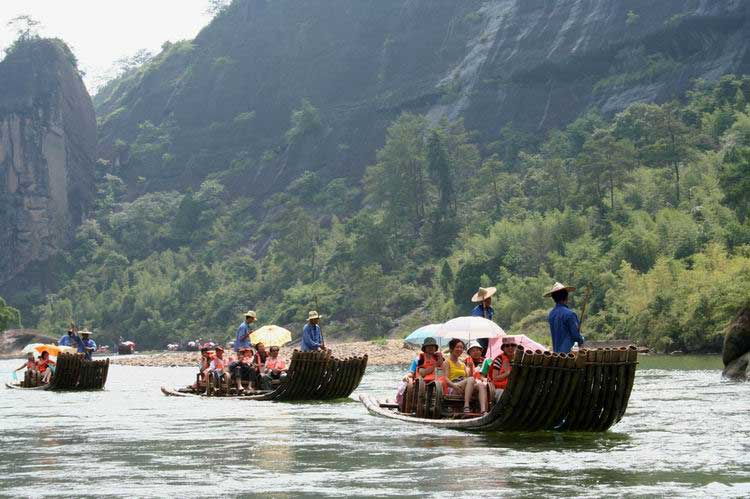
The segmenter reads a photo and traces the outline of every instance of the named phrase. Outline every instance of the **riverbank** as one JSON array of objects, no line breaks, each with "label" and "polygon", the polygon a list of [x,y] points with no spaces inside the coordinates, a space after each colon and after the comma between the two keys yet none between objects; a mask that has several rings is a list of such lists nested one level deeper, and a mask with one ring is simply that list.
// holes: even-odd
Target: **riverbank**
[{"label": "riverbank", "polygon": [[[419,351],[415,348],[405,348],[403,340],[388,340],[384,342],[369,342],[365,341],[327,344],[334,356],[341,358],[368,355],[368,366],[384,366],[409,364]],[[112,356],[112,363],[122,365],[152,367],[183,367],[188,366],[193,367],[199,363],[199,352],[145,352],[141,354],[122,356]],[[290,347],[281,347],[280,356],[285,359],[291,359],[294,348]]]}]

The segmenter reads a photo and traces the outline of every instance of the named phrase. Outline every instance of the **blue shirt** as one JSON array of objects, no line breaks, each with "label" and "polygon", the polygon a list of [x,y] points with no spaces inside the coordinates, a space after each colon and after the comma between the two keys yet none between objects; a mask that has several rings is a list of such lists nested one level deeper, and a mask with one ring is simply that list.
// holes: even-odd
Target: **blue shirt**
[{"label": "blue shirt", "polygon": [[494,314],[494,310],[491,306],[485,309],[483,303],[479,303],[472,311],[471,316],[483,317],[489,320],[493,320]]},{"label": "blue shirt", "polygon": [[250,348],[251,346],[250,335],[253,331],[253,327],[246,322],[244,320],[237,330],[235,345],[235,351],[239,351],[240,348]]},{"label": "blue shirt", "polygon": [[62,336],[58,342],[59,347],[60,346],[73,346],[73,341],[71,335],[66,334]]},{"label": "blue shirt", "polygon": [[418,363],[418,357],[414,359],[413,360],[408,371],[413,374],[417,372],[416,371]]},{"label": "blue shirt", "polygon": [[552,340],[553,351],[557,353],[569,353],[573,346],[574,342],[578,342],[579,346],[583,346],[584,340],[579,331],[579,320],[576,314],[572,311],[566,305],[558,303],[550,312],[548,318]]},{"label": "blue shirt", "polygon": [[[95,351],[97,347],[95,342],[90,338],[84,341],[80,336],[77,335],[73,337],[77,344],[78,349],[78,353],[85,353],[85,360],[92,360],[93,351]],[[93,350],[85,350],[88,348]]]},{"label": "blue shirt", "polygon": [[305,352],[308,351],[312,351],[322,347],[323,340],[321,330],[319,325],[314,325],[308,321],[303,330],[301,346],[301,351]]}]

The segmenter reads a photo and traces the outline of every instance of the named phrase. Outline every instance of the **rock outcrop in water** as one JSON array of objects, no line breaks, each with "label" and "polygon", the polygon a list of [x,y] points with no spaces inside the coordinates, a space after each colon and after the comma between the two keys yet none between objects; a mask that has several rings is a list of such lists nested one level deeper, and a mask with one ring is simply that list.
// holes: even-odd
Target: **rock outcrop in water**
[{"label": "rock outcrop in water", "polygon": [[739,313],[727,330],[724,342],[722,358],[725,366],[723,373],[724,376],[731,379],[742,380],[750,379],[750,308],[746,308]]},{"label": "rock outcrop in water", "polygon": [[0,65],[0,285],[24,271],[32,262],[44,261],[67,245],[93,199],[94,165],[96,146],[96,123],[92,102],[77,70],[74,57],[68,48],[58,40],[28,39],[17,42]]}]

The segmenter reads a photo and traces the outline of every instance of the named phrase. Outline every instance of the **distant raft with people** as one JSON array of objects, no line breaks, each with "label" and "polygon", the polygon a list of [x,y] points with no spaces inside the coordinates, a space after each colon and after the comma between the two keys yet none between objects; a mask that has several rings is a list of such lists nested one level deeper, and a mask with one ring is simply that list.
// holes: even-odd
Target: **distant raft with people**
[{"label": "distant raft with people", "polygon": [[6,383],[6,388],[13,389],[43,390],[62,391],[83,391],[103,389],[107,381],[109,366],[109,359],[99,360],[86,360],[83,354],[73,353],[61,353],[57,357],[54,373],[49,383],[43,383],[42,377],[38,371],[26,371],[24,380],[18,383]]},{"label": "distant raft with people", "polygon": [[455,407],[463,404],[463,397],[445,395],[439,385],[418,379],[410,383],[399,403],[380,402],[366,395],[359,396],[362,402],[371,414],[403,421],[440,427],[476,431],[533,431],[544,430],[604,432],[620,420],[625,413],[633,386],[637,362],[637,347],[630,346],[616,349],[594,349],[565,354],[517,349],[512,362],[512,368],[506,388],[485,414],[464,414]]},{"label": "distant raft with people", "polygon": [[250,389],[240,393],[228,382],[221,381],[217,384],[212,377],[208,377],[205,384],[199,384],[177,389],[162,387],[162,391],[166,396],[188,397],[192,396],[234,398],[249,400],[295,401],[332,400],[349,397],[359,385],[366,369],[368,359],[367,355],[342,359],[335,358],[328,350],[306,352],[294,351],[289,368],[285,376],[273,382],[271,390]]}]

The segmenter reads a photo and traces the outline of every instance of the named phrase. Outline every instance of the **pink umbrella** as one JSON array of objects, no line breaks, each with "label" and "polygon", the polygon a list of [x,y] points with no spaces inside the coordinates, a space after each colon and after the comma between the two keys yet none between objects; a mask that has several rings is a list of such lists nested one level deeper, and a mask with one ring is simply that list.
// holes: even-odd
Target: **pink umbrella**
[{"label": "pink umbrella", "polygon": [[[516,344],[522,346],[526,350],[532,350],[530,351],[540,350],[543,352],[548,350],[548,348],[533,340],[524,335],[508,335],[503,338],[509,338],[514,339]],[[499,337],[495,338],[491,338],[488,345],[487,358],[493,359],[502,353],[501,348],[503,337]]]}]

